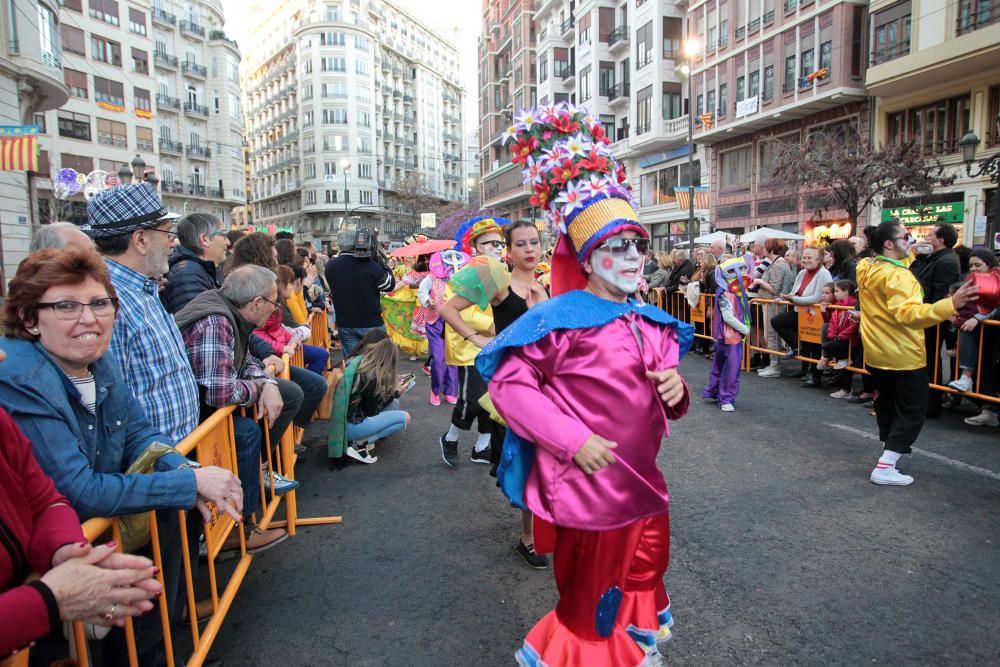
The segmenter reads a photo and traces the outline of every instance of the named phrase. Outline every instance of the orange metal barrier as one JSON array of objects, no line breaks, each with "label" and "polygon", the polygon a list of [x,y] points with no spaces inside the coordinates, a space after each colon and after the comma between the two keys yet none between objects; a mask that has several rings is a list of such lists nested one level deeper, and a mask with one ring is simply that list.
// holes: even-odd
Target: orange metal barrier
[{"label": "orange metal barrier", "polygon": [[[191,622],[193,652],[187,663],[187,667],[200,667],[206,659],[251,564],[254,555],[247,553],[244,532],[228,515],[220,514],[212,507],[212,520],[204,529],[213,614],[202,631],[198,622]],[[216,465],[227,469],[238,475],[235,441],[232,418],[235,408],[230,406],[216,411],[175,447],[179,452],[204,465]],[[298,516],[295,490],[279,496],[274,493],[269,480],[264,480],[261,471],[261,515],[254,518],[261,529],[285,527],[290,536],[294,536],[298,526],[337,524],[343,522],[340,516],[302,518]],[[289,479],[294,479],[294,468],[297,457],[294,451],[295,438],[291,428],[286,430],[277,449],[276,460],[272,460],[268,429],[263,424],[264,448],[269,469],[276,470]],[[188,534],[186,520],[187,510],[179,512],[180,537],[188,614],[195,614],[196,598],[189,548],[190,540],[197,538]],[[235,528],[240,538],[239,560],[220,595],[216,562],[226,540]],[[92,543],[110,530],[121,552],[123,547],[117,518],[96,518],[83,523],[83,532]],[[163,639],[168,667],[174,667],[173,641],[165,597],[161,596],[158,601],[163,628]],[[91,663],[83,623],[73,623],[75,657],[81,667],[90,667]],[[157,577],[163,585],[160,539],[155,510],[149,514],[152,553],[154,563],[160,570]],[[138,666],[133,625],[131,619],[126,619],[125,632],[129,663],[133,667]],[[29,652],[24,650],[8,663],[14,667],[27,664]],[[289,364],[296,361],[283,354],[284,369],[279,377],[289,380]],[[285,520],[274,520],[281,501],[285,501]],[[297,359],[301,363],[301,347]]]}]

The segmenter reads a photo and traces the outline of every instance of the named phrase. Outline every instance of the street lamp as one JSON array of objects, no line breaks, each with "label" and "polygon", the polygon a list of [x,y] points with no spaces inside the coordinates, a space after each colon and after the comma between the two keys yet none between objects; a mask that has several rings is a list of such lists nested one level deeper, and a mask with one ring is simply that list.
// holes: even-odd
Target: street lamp
[{"label": "street lamp", "polygon": [[476,184],[476,180],[472,177],[468,177],[466,180],[468,200],[468,202],[471,206],[472,200],[472,191]]},{"label": "street lamp", "polygon": [[155,192],[157,191],[157,187],[160,181],[152,170],[146,174],[144,180],[147,185]]},{"label": "street lamp", "polygon": [[[695,234],[694,233],[694,191],[693,176],[694,148],[693,137],[695,108],[693,91],[694,63],[701,50],[701,45],[697,37],[689,37],[683,47],[683,52],[686,58],[685,68],[688,86],[688,175],[689,199],[688,236],[689,240],[688,251],[693,252]],[[668,228],[668,243],[671,237]]]},{"label": "street lamp", "polygon": [[344,174],[344,184],[345,182],[344,193],[345,216],[342,228],[347,226],[349,214],[348,209],[348,174],[351,167],[351,163],[347,158],[343,158],[338,162]]},{"label": "street lamp", "polygon": [[[978,178],[982,176],[988,176],[993,183],[1000,183],[1000,152],[980,161],[977,172],[973,174],[973,164],[975,160],[975,153],[980,140],[978,136],[970,129],[959,141],[962,150],[963,160],[966,166],[967,174],[970,178]],[[994,196],[993,226],[1000,224],[1000,190]],[[1000,137],[1000,112],[995,118],[997,136]],[[984,243],[989,247],[989,232]]]},{"label": "street lamp", "polygon": [[143,178],[146,165],[138,153],[137,153],[131,162],[132,171],[135,182],[141,182]]},{"label": "street lamp", "polygon": [[116,172],[119,180],[119,184],[125,185],[132,182],[133,174],[128,165],[123,163],[121,167]]}]

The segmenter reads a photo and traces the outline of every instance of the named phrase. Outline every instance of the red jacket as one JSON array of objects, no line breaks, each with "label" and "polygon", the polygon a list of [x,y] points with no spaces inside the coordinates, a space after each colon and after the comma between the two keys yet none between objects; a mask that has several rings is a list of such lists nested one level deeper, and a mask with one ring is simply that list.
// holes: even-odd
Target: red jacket
[{"label": "red jacket", "polygon": [[274,348],[275,354],[281,356],[285,346],[292,340],[292,333],[282,325],[282,310],[275,310],[267,321],[264,326],[254,331],[254,333],[263,339]]},{"label": "red jacket", "polygon": [[[828,340],[840,340],[847,341],[855,345],[860,343],[858,331],[859,327],[859,323],[852,320],[849,316],[850,311],[846,310],[835,309],[827,312],[832,312],[826,334]],[[835,302],[835,305],[853,308],[857,307],[858,299],[850,295],[847,299]]]},{"label": "red jacket", "polygon": [[77,515],[34,459],[31,452],[31,444],[18,428],[7,412],[0,409],[0,530],[0,592],[0,660],[53,630],[53,621],[58,622],[58,609],[50,609],[40,589],[47,590],[43,583],[38,588],[21,584],[29,571],[44,573],[50,569],[53,555],[63,545],[85,541]]}]

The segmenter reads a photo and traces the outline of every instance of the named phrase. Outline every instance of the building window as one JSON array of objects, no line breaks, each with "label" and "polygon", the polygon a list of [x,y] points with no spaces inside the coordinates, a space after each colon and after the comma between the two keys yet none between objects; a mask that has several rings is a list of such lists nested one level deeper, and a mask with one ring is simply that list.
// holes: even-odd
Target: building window
[{"label": "building window", "polygon": [[539,55],[538,64],[538,79],[539,83],[544,83],[548,78],[548,58],[547,53]]},{"label": "building window", "polygon": [[323,125],[332,125],[347,124],[347,109],[323,109],[322,113]]},{"label": "building window", "polygon": [[796,56],[792,55],[785,58],[785,66],[783,88],[783,93],[789,93],[795,90],[797,78],[796,75]]},{"label": "building window", "polygon": [[356,74],[364,76],[367,76],[369,72],[367,60],[360,59],[356,61]]},{"label": "building window", "polygon": [[663,17],[663,32],[662,57],[666,59],[676,59],[682,56],[681,47],[683,31],[683,26],[682,19],[670,17]]},{"label": "building window", "polygon": [[749,76],[749,86],[746,95],[750,98],[758,96],[760,85],[760,74],[759,70],[753,70]]},{"label": "building window", "polygon": [[132,47],[131,49],[132,65],[132,71],[143,74],[149,74],[148,52],[138,48]]},{"label": "building window", "polygon": [[300,95],[300,99],[303,101],[313,100],[313,86],[310,84],[301,88]]},{"label": "building window", "polygon": [[683,102],[681,88],[681,84],[677,82],[662,82],[662,117],[666,120],[676,119],[682,116]]},{"label": "building window", "polygon": [[641,69],[652,61],[652,22],[650,21],[640,28],[636,34],[636,63],[637,69]]},{"label": "building window", "polygon": [[321,83],[321,95],[323,98],[346,99],[348,95],[346,82],[342,82]]},{"label": "building window", "polygon": [[325,57],[321,59],[321,71],[326,72],[346,72],[346,57],[330,57]]},{"label": "building window", "polygon": [[360,35],[355,35],[355,48],[364,51],[368,51],[369,47],[368,39],[364,36]]},{"label": "building window", "polygon": [[345,32],[324,32],[320,34],[320,44],[324,46],[346,46]]},{"label": "building window", "polygon": [[62,8],[68,9],[82,14],[82,0],[60,0],[60,4]]},{"label": "building window", "polygon": [[[307,190],[304,194],[304,201],[305,205],[311,205],[316,203],[316,192],[312,190]],[[315,168],[312,170],[315,171]]]},{"label": "building window", "polygon": [[369,111],[357,110],[357,124],[359,127],[370,128],[371,126],[371,117]]},{"label": "building window", "polygon": [[74,27],[70,26],[66,23],[60,23],[60,30],[63,49],[68,52],[83,56],[86,55],[85,47],[86,39],[84,31]]},{"label": "building window", "polygon": [[115,26],[119,26],[119,9],[117,0],[89,0],[89,14],[91,17]]},{"label": "building window", "polygon": [[745,77],[741,76],[736,79],[736,100],[737,102],[745,100]]},{"label": "building window", "polygon": [[911,142],[917,146],[923,155],[940,155],[954,153],[960,149],[958,142],[969,129],[971,96],[968,94],[889,114],[887,118],[889,140],[897,142]]},{"label": "building window", "polygon": [[751,147],[747,146],[720,154],[720,183],[722,188],[744,186],[749,185],[751,174]]},{"label": "building window", "polygon": [[719,85],[719,106],[717,112],[717,117],[722,117],[726,116],[728,103],[728,83],[724,83]]},{"label": "building window", "polygon": [[124,123],[109,120],[100,118],[97,118],[97,123],[98,143],[104,145],[115,146],[123,148],[127,148],[127,129]]},{"label": "building window", "polygon": [[145,89],[135,88],[134,91],[136,109],[150,113],[152,112],[150,91]]},{"label": "building window", "polygon": [[578,25],[578,43],[581,45],[587,43],[591,43],[592,39],[592,13],[588,10],[584,15],[580,17]]},{"label": "building window", "polygon": [[40,128],[40,134],[47,134],[46,123],[46,117],[44,113],[34,113],[33,116],[32,123]]},{"label": "building window", "polygon": [[372,177],[372,169],[371,164],[367,163],[363,163],[358,166],[358,177],[364,179],[370,180]]},{"label": "building window", "polygon": [[774,90],[774,64],[764,66],[764,77],[763,100],[769,100],[773,98]]},{"label": "building window", "polygon": [[651,129],[651,112],[652,86],[648,86],[638,91],[636,101],[636,135],[641,135],[647,132]]},{"label": "building window", "polygon": [[801,77],[807,77],[815,71],[815,54],[814,49],[808,49],[802,52],[801,65]]},{"label": "building window", "polygon": [[312,127],[314,124],[314,111],[305,111],[303,114],[303,127]]},{"label": "building window", "polygon": [[615,62],[599,62],[599,94],[606,97],[610,96],[615,86]]},{"label": "building window", "polygon": [[122,63],[121,58],[121,49],[120,44],[91,34],[91,57],[95,60],[120,67]]},{"label": "building window", "polygon": [[88,81],[86,73],[64,67],[64,80],[70,91],[71,96],[83,99],[88,99],[89,95],[88,88]]},{"label": "building window", "polygon": [[154,150],[153,137],[153,132],[151,128],[136,126],[136,149],[139,151],[144,151],[151,152]]},{"label": "building window", "polygon": [[589,64],[580,71],[579,83],[580,87],[580,101],[585,102],[591,98],[591,75],[592,69]]},{"label": "building window", "polygon": [[147,36],[146,15],[143,11],[130,7],[129,10],[129,29],[131,32],[145,36]]},{"label": "building window", "polygon": [[1000,13],[994,0],[960,0],[957,21],[957,34],[960,35],[986,27],[1000,21]]},{"label": "building window", "polygon": [[94,76],[95,101],[101,102],[120,107],[124,107],[125,103],[124,96],[124,84],[119,82]]},{"label": "building window", "polygon": [[822,42],[820,49],[820,57],[819,68],[821,69],[826,68],[828,76],[832,67],[832,41]]},{"label": "building window", "polygon": [[94,167],[92,158],[83,156],[79,156],[63,153],[60,154],[61,168],[72,168],[79,173],[88,174],[92,171]]},{"label": "building window", "polygon": [[371,205],[373,202],[373,195],[371,191],[362,191],[359,193],[360,197],[360,204],[366,204]]},{"label": "building window", "polygon": [[70,138],[87,141],[91,141],[91,135],[90,116],[59,110],[57,114],[58,133],[60,137]]}]

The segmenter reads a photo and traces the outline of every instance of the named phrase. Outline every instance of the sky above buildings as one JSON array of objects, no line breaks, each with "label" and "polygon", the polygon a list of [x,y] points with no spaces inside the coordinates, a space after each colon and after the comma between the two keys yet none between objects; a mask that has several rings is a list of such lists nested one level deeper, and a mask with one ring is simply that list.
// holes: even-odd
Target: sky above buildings
[{"label": "sky above buildings", "polygon": [[[477,43],[482,23],[480,3],[464,1],[442,2],[428,2],[424,0],[394,0],[398,5],[420,20],[430,28],[453,43],[459,50],[462,69],[461,80],[465,88],[465,102],[464,111],[466,132],[476,128],[478,121],[478,66]],[[245,50],[251,42],[250,37],[254,2],[248,12],[246,0],[222,0],[226,17],[226,30]]]}]

